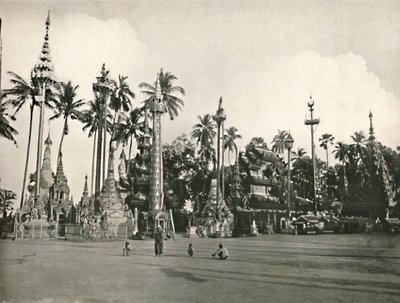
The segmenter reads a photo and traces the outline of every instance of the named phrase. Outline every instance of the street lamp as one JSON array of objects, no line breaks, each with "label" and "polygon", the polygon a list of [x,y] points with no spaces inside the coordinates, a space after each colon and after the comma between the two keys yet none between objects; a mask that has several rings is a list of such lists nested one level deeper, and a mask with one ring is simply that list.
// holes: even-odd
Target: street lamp
[{"label": "street lamp", "polygon": [[291,198],[291,184],[290,186],[291,180],[291,150],[293,146],[294,141],[292,137],[289,133],[286,139],[285,140],[286,146],[288,150],[288,194],[287,198],[288,206],[288,216],[290,222],[290,216]]}]

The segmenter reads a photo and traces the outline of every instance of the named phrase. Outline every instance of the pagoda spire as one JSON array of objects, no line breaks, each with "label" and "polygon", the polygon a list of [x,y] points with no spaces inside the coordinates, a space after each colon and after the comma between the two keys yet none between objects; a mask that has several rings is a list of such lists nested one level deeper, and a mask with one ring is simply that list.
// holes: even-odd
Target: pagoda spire
[{"label": "pagoda spire", "polygon": [[83,197],[87,197],[89,195],[88,192],[88,185],[87,181],[88,177],[89,176],[85,175],[85,181],[83,193]]},{"label": "pagoda spire", "polygon": [[369,142],[373,143],[375,139],[373,123],[372,121],[373,115],[371,111],[369,113],[370,124],[369,133],[369,139],[368,137]]},{"label": "pagoda spire", "polygon": [[40,112],[38,136],[36,170],[36,179],[35,198],[36,202],[40,194],[40,173],[42,152],[43,132],[44,110],[44,106],[43,104],[45,100],[46,85],[51,84],[55,82],[54,72],[54,68],[51,59],[49,45],[48,41],[49,41],[50,12],[50,11],[48,11],[48,14],[45,25],[46,25],[46,32],[42,49],[37,62],[31,72],[31,78],[33,82],[39,89],[39,93],[36,97],[36,101],[40,104]]},{"label": "pagoda spire", "polygon": [[49,38],[50,16],[50,11],[48,11],[48,14],[45,25],[46,25],[46,31],[42,48],[41,52],[37,61],[31,73],[32,78],[39,81],[40,84],[46,83],[51,82],[49,83],[55,82],[54,71],[54,67],[51,58],[49,44]]},{"label": "pagoda spire", "polygon": [[64,175],[63,166],[62,156],[62,152],[60,150],[59,157],[57,165],[56,176],[59,176]]}]

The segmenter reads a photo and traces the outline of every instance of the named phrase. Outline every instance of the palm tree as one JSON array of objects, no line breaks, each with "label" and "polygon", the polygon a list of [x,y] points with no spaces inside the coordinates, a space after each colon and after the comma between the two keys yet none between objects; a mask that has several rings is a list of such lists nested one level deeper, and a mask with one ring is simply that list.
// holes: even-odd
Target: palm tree
[{"label": "palm tree", "polygon": [[196,140],[196,143],[199,147],[199,157],[208,163],[212,160],[214,163],[215,153],[213,148],[213,144],[216,133],[215,128],[216,126],[212,117],[213,116],[209,114],[205,114],[204,116],[197,116],[199,123],[195,124],[192,129],[191,137]]},{"label": "palm tree", "polygon": [[12,105],[12,101],[5,101],[7,102],[2,102],[0,108],[0,137],[6,138],[6,139],[11,141],[17,146],[18,146],[14,136],[18,134],[17,130],[11,126],[7,118],[10,115],[5,111]]},{"label": "palm tree", "polygon": [[93,193],[94,171],[95,165],[95,158],[97,134],[100,121],[102,119],[103,115],[101,103],[98,97],[98,94],[94,93],[94,101],[87,102],[89,109],[83,111],[80,120],[85,124],[83,130],[89,129],[88,137],[93,137],[93,148],[92,163],[91,186],[91,196]]},{"label": "palm tree", "polygon": [[304,148],[302,148],[298,147],[297,151],[292,151],[291,154],[291,159],[294,163],[295,162],[300,159],[305,157],[309,157],[307,155],[307,153]]},{"label": "palm tree", "polygon": [[366,145],[364,144],[367,140],[363,131],[357,131],[359,132],[354,132],[354,133],[351,137],[352,141],[353,139],[353,144],[350,145],[351,149],[350,148],[351,154],[357,165],[361,163],[362,163],[366,148]]},{"label": "palm tree", "polygon": [[284,152],[286,148],[286,137],[288,136],[288,132],[284,130],[283,131],[279,130],[278,129],[278,134],[274,137],[272,142],[270,143],[273,143],[272,150],[274,152],[278,154],[283,156]]},{"label": "palm tree", "polygon": [[236,151],[235,152],[236,156],[238,151],[238,150],[237,146],[235,142],[236,139],[241,139],[242,137],[241,135],[237,133],[238,131],[238,129],[234,127],[229,127],[231,128],[226,129],[226,133],[224,136],[224,150],[227,149],[229,150],[228,155],[228,159],[229,165],[231,165],[230,160],[230,152]]},{"label": "palm tree", "polygon": [[[32,77],[29,83],[20,76],[13,72],[7,72],[11,77],[10,81],[13,87],[4,91],[5,95],[10,96],[14,96],[15,98],[11,100],[12,104],[15,109],[13,116],[26,104],[30,101],[30,106],[29,127],[27,147],[22,189],[20,207],[23,207],[23,202],[26,182],[27,176],[27,172],[29,161],[30,151],[32,132],[32,127],[33,119],[34,107],[39,105],[35,98],[38,93],[38,88],[40,84]],[[49,94],[46,94],[46,100],[48,100]],[[49,104],[46,102],[47,106]]]},{"label": "palm tree", "polygon": [[[170,72],[165,72],[161,68],[158,78],[160,82],[161,90],[163,97],[163,101],[166,109],[172,121],[178,114],[178,110],[182,110],[182,106],[184,106],[184,101],[173,94],[179,93],[184,96],[185,95],[185,91],[182,87],[178,86],[174,86],[173,83],[178,78]],[[155,84],[151,85],[146,83],[142,83],[138,86],[142,91],[148,98],[144,101],[147,108],[150,108],[150,105],[155,101],[156,97],[156,93]]]},{"label": "palm tree", "polygon": [[131,99],[135,99],[135,94],[130,90],[129,85],[125,82],[128,77],[123,76],[119,75],[119,81],[113,92],[111,96],[110,101],[109,107],[114,110],[114,114],[112,128],[112,132],[110,142],[110,151],[111,149],[111,145],[113,141],[115,130],[114,126],[122,109],[123,112],[128,112],[131,107]]},{"label": "palm tree", "polygon": [[55,85],[55,91],[54,95],[51,99],[54,105],[54,109],[55,113],[49,120],[57,119],[63,116],[64,122],[58,153],[57,162],[58,163],[60,155],[62,151],[62,147],[64,136],[68,134],[69,130],[68,119],[70,118],[73,120],[80,118],[82,114],[79,110],[80,107],[84,105],[83,99],[75,100],[77,94],[76,92],[79,86],[79,85],[74,87],[70,81],[67,83],[62,82]]},{"label": "palm tree", "polygon": [[350,150],[348,145],[343,143],[344,142],[337,142],[335,146],[335,150],[333,151],[335,159],[340,160],[338,161],[342,162],[344,182],[345,190],[347,190],[348,180],[347,182],[346,165],[347,161],[348,163],[349,157],[349,150]]},{"label": "palm tree", "polygon": [[199,123],[195,124],[192,128],[192,132],[191,134],[192,138],[196,140],[196,144],[199,144],[203,146],[210,144],[212,145],[214,139],[216,134],[215,129],[216,126],[212,117],[213,116],[209,114],[205,114],[203,117],[199,115],[197,117],[199,121]]},{"label": "palm tree", "polygon": [[326,153],[326,158],[327,164],[326,166],[328,170],[329,166],[328,149],[328,144],[332,145],[333,143],[334,137],[330,134],[325,133],[325,134],[322,135],[320,139],[319,137],[320,145],[320,147],[322,147],[325,149]]},{"label": "palm tree", "polygon": [[115,126],[113,140],[119,142],[126,144],[129,140],[129,149],[128,160],[130,160],[132,147],[133,137],[137,139],[139,138],[141,131],[143,127],[143,122],[139,122],[142,117],[145,109],[145,106],[140,108],[136,108],[130,111],[128,115],[124,114],[120,114],[118,121]]}]

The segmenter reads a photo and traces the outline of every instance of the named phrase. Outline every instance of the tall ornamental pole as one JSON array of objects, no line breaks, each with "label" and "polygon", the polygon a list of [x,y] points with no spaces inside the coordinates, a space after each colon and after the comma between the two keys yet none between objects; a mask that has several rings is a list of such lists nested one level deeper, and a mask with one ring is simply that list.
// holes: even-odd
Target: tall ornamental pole
[{"label": "tall ornamental pole", "polygon": [[315,155],[314,134],[314,125],[315,125],[319,124],[320,120],[318,118],[316,119],[313,118],[314,105],[314,101],[310,95],[310,100],[308,103],[308,105],[310,113],[310,119],[305,120],[305,125],[310,125],[311,127],[311,151],[312,155],[313,171],[313,190],[314,214],[317,214],[316,183],[316,166],[315,161],[316,163]]},{"label": "tall ornamental pole", "polygon": [[217,124],[218,129],[217,136],[217,188],[216,207],[216,211],[215,213],[216,219],[219,219],[219,205],[221,186],[221,163],[220,159],[221,149],[221,126],[226,118],[226,115],[224,110],[222,107],[222,96],[219,101],[219,106],[216,113],[213,117]]},{"label": "tall ornamental pole", "polygon": [[55,83],[54,73],[54,69],[53,65],[51,61],[50,51],[48,42],[49,38],[48,34],[49,30],[50,22],[50,10],[46,20],[46,32],[41,52],[38,60],[33,69],[31,73],[31,77],[34,83],[38,83],[39,87],[39,96],[37,96],[35,100],[39,102],[40,110],[40,115],[38,137],[37,155],[36,168],[36,176],[35,199],[36,204],[40,195],[40,174],[42,153],[44,109],[45,95],[47,86]]},{"label": "tall ornamental pole", "polygon": [[95,196],[98,197],[99,195],[105,179],[105,160],[106,156],[104,143],[106,140],[107,114],[107,104],[110,93],[114,87],[114,83],[109,77],[109,71],[103,62],[101,71],[100,76],[96,77],[97,82],[92,84],[93,91],[97,93],[100,99],[103,112],[103,116],[100,118],[97,133],[97,148],[96,169]]},{"label": "tall ornamental pole", "polygon": [[290,222],[291,218],[290,220],[291,204],[291,150],[293,146],[294,141],[292,137],[289,132],[289,134],[285,140],[288,151],[288,194],[287,198],[288,208],[288,216]]},{"label": "tall ornamental pole", "polygon": [[161,210],[163,206],[162,199],[162,166],[161,162],[162,158],[161,141],[161,116],[165,111],[165,106],[163,102],[163,96],[161,91],[161,87],[159,79],[160,77],[158,73],[155,90],[156,92],[154,101],[151,105],[150,109],[153,114],[153,136],[151,154],[151,166],[150,189],[150,209],[155,210]]}]

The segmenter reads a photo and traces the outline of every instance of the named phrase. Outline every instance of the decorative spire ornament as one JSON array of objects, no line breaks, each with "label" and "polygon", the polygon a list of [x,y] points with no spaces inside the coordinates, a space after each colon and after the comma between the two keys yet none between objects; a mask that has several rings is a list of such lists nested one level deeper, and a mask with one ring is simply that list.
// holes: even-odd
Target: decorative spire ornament
[{"label": "decorative spire ornament", "polygon": [[43,104],[45,100],[46,88],[47,85],[52,85],[55,81],[54,72],[54,68],[51,59],[49,45],[48,41],[49,41],[50,12],[48,11],[48,14],[45,25],[46,25],[46,32],[42,49],[37,62],[31,72],[31,77],[32,81],[38,90],[38,96],[36,96],[36,100],[39,104],[40,108],[40,111],[37,152],[36,171],[35,201],[36,204],[40,195],[40,179],[41,157],[42,152],[43,132],[44,110],[44,106]]}]

